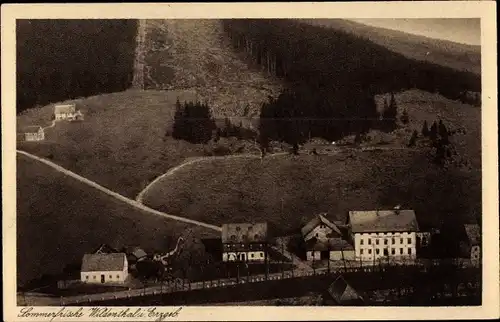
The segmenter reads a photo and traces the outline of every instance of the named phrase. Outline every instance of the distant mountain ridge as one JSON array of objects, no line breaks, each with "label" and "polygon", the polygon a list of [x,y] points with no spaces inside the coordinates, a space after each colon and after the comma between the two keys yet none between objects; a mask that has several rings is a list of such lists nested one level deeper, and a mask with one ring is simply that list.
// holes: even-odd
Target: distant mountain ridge
[{"label": "distant mountain ridge", "polygon": [[429,62],[462,71],[471,72],[477,75],[481,74],[481,47],[479,46],[459,43],[447,40],[438,39],[391,29],[366,25],[357,22],[341,19],[297,19],[301,22],[317,26],[339,30],[350,33],[362,38],[369,40],[390,50],[408,57],[407,58]]}]

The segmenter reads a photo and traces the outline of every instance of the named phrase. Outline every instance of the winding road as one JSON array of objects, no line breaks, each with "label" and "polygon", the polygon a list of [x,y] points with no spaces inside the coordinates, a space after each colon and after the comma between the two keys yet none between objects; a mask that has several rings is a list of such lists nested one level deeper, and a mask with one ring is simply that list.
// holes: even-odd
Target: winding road
[{"label": "winding road", "polygon": [[73,178],[106,194],[112,197],[130,205],[131,206],[151,214],[161,216],[166,218],[191,224],[221,232],[221,227],[198,221],[178,216],[172,215],[152,209],[134,200],[128,198],[120,194],[110,190],[102,186],[95,182],[81,176],[50,161],[21,150],[16,150],[17,153],[25,156],[33,160],[43,163],[57,171]]}]

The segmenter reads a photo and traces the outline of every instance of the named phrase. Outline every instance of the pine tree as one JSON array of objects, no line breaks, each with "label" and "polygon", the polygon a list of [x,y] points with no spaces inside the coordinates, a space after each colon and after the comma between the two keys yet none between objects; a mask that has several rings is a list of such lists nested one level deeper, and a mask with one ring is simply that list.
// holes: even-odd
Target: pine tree
[{"label": "pine tree", "polygon": [[400,118],[401,122],[404,124],[408,124],[409,122],[409,117],[408,113],[406,109],[404,109]]},{"label": "pine tree", "polygon": [[414,130],[411,137],[409,142],[408,145],[410,147],[414,147],[416,145],[417,137],[418,139],[418,134],[417,130]]},{"label": "pine tree", "polygon": [[421,133],[423,137],[428,137],[430,133],[429,130],[427,121],[425,120],[422,127]]},{"label": "pine tree", "polygon": [[437,131],[438,131],[436,122],[434,121],[430,129],[429,135],[430,137],[433,141],[437,139],[437,135],[438,135]]},{"label": "pine tree", "polygon": [[175,106],[174,122],[172,132],[172,137],[176,139],[185,139],[185,132],[186,126],[184,110],[179,100],[179,98],[178,97]]},{"label": "pine tree", "polygon": [[443,144],[445,145],[449,144],[449,133],[446,127],[442,121],[442,120],[439,121],[438,130],[440,138],[441,139]]}]

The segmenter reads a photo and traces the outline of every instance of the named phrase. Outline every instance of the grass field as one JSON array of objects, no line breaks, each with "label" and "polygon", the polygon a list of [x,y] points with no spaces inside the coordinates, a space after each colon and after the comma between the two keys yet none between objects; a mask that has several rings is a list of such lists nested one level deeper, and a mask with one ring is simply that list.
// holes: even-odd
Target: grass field
[{"label": "grass field", "polygon": [[[42,142],[21,142],[18,147],[23,150],[48,159],[106,187],[132,198],[144,187],[157,176],[189,157],[203,155],[204,150],[203,146],[175,140],[164,135],[171,126],[177,96],[181,101],[195,98],[195,93],[191,91],[131,91],[102,95],[73,101],[81,108],[85,116],[85,121],[72,123],[58,122],[55,127],[46,130],[46,140]],[[18,117],[18,126],[30,124],[49,125],[54,106],[50,105],[42,108],[29,110]]]},{"label": "grass field", "polygon": [[43,274],[59,274],[65,266],[79,261],[85,252],[92,251],[103,243],[118,247],[138,245],[146,249],[172,249],[174,238],[192,228],[193,234],[199,237],[217,237],[216,232],[156,216],[137,210],[83,184],[61,174],[46,166],[19,155],[17,165],[17,281],[20,286]]},{"label": "grass field", "polygon": [[237,159],[227,160],[212,160],[183,169],[153,186],[144,199],[145,204],[156,209],[177,213],[181,211],[186,216],[219,225],[228,222],[268,221],[276,233],[286,233],[297,230],[318,212],[328,212],[331,219],[345,220],[347,211],[393,207],[398,204],[416,210],[421,223],[436,224],[447,218],[470,220],[480,211],[481,195],[481,178],[456,171],[446,171],[434,167],[421,152],[395,151],[369,151],[354,153],[351,158],[344,154],[336,156],[315,156],[303,155],[295,157],[289,156],[260,160]]}]

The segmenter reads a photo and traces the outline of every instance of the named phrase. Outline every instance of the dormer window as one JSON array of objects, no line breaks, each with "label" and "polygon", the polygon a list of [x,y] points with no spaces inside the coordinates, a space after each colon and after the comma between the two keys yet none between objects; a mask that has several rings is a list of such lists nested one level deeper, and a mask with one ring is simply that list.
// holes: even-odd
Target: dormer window
[{"label": "dormer window", "polygon": [[236,229],[236,231],[240,231],[241,229],[241,227],[237,226]]}]

